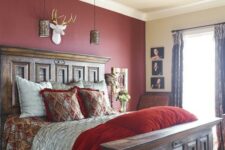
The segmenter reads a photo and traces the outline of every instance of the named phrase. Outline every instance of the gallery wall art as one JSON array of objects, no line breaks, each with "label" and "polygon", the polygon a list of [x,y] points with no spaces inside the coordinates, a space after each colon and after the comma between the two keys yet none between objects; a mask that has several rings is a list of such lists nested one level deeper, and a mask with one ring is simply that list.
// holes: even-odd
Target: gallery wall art
[{"label": "gallery wall art", "polygon": [[164,47],[154,47],[150,49],[150,60],[146,60],[149,61],[151,61],[151,73],[150,82],[151,86],[150,84],[151,89],[164,89],[165,87],[165,83],[163,73],[163,68],[164,52]]}]

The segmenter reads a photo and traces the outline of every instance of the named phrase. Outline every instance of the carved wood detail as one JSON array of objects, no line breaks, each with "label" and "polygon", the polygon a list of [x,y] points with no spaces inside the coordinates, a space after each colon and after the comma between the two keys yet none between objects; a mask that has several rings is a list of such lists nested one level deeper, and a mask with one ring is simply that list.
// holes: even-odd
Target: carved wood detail
[{"label": "carved wood detail", "polygon": [[209,137],[207,136],[203,136],[205,137],[201,137],[199,141],[200,143],[200,149],[203,150],[210,150],[209,147]]},{"label": "carved wood detail", "polygon": [[94,82],[98,82],[99,80],[99,68],[95,67],[88,67],[88,81]]},{"label": "carved wood detail", "polygon": [[188,147],[185,149],[190,150],[197,150],[197,141],[195,140],[193,141],[192,141],[188,143],[187,144],[186,146]]},{"label": "carved wood detail", "polygon": [[66,65],[56,65],[56,82],[63,83],[67,83],[68,81],[68,66]]},{"label": "carved wood detail", "polygon": [[35,73],[36,77],[36,82],[43,82],[50,81],[51,79],[51,65],[49,64],[41,64],[37,63],[36,66],[36,75]]},{"label": "carved wood detail", "polygon": [[[159,130],[158,131],[154,131],[130,137],[101,144],[103,150],[114,150],[118,149],[129,150],[213,150],[213,146],[212,127],[217,124],[223,119],[220,118],[216,118],[209,121],[201,121],[201,120],[189,123],[171,127]],[[207,146],[208,144],[209,149],[205,149],[205,147],[199,147],[201,139],[202,139]],[[207,136],[208,140],[204,139],[201,138]]]},{"label": "carved wood detail", "polygon": [[110,60],[110,58],[108,57],[102,57],[90,55],[87,55],[77,54],[69,52],[62,52],[41,50],[22,48],[17,48],[4,46],[0,46],[1,48],[1,54],[4,55],[22,56],[27,57],[43,58],[52,59],[58,59],[75,61],[84,62],[88,62],[104,64]]},{"label": "carved wood detail", "polygon": [[16,78],[14,77],[19,76],[28,80],[29,80],[30,71],[29,73],[30,67],[30,63],[26,62],[12,62],[12,77],[11,75],[12,83],[12,107],[19,107],[18,93],[17,91]]},{"label": "carved wood detail", "polygon": [[[24,49],[18,48],[12,48],[0,47],[1,59],[1,89],[2,87],[1,94],[2,113],[6,115],[11,114],[19,114],[19,105],[18,98],[17,89],[15,81],[15,76],[17,75],[29,80],[36,82],[50,81],[54,81],[64,83],[80,80],[81,79],[87,81],[91,79],[91,81],[98,81],[104,79],[105,68],[105,64],[93,63],[95,62],[90,63],[90,58],[87,63],[86,61],[82,62],[74,60],[72,61],[64,59],[64,55],[62,53],[52,52],[47,52],[47,54],[52,56],[56,55],[58,57],[51,58],[47,58],[46,51],[39,51],[37,52],[33,50]],[[31,53],[36,54],[42,55],[42,58],[38,57],[34,55],[30,55]],[[81,55],[88,59],[91,56]],[[75,53],[71,55],[71,57],[76,57]],[[108,59],[101,56],[101,61],[103,58]],[[98,61],[98,57],[95,57],[96,60]],[[70,55],[66,54],[68,58]],[[92,55],[91,58],[95,58]],[[13,53],[15,50],[15,54]]]},{"label": "carved wood detail", "polygon": [[85,80],[85,67],[83,66],[73,66],[73,81]]}]

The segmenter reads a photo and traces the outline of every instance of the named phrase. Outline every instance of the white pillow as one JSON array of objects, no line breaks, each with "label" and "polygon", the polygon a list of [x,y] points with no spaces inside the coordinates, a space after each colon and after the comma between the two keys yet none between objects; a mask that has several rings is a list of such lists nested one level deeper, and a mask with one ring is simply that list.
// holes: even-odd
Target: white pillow
[{"label": "white pillow", "polygon": [[44,89],[45,88],[51,88],[52,90],[52,86],[50,82],[35,83],[31,81],[29,81],[18,76],[16,76],[16,81],[18,90],[19,98],[21,113],[20,118],[36,116],[45,116],[46,114],[44,103],[40,94],[39,95],[40,90]]},{"label": "white pillow", "polygon": [[107,86],[104,80],[103,80],[99,82],[93,82],[83,81],[84,88],[90,88],[95,89],[101,91],[105,92],[104,93],[104,96],[106,101],[106,105],[111,107],[111,104],[109,98]]},{"label": "white pillow", "polygon": [[63,90],[67,90],[75,86],[79,87],[80,88],[84,88],[83,81],[76,81],[78,82],[74,82],[66,84],[55,82],[51,82],[52,86],[52,89],[57,89],[58,90],[62,89]]}]

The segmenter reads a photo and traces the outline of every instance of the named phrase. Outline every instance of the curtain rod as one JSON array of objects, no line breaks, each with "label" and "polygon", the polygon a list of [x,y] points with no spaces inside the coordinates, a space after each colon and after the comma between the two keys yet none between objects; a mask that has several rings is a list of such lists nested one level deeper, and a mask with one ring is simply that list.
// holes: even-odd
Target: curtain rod
[{"label": "curtain rod", "polygon": [[215,25],[224,24],[225,22],[220,22],[222,23],[211,24],[199,26],[187,28],[175,30],[170,31],[172,32],[183,31],[187,30],[200,28],[214,26]]}]

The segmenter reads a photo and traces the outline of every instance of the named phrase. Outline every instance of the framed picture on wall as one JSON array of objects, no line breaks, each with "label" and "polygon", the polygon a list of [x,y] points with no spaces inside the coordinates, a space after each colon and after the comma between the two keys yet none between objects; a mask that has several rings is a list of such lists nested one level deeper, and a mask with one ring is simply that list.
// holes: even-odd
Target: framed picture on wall
[{"label": "framed picture on wall", "polygon": [[159,61],[152,61],[152,75],[163,75],[163,64],[161,60]]},{"label": "framed picture on wall", "polygon": [[164,89],[164,77],[152,77],[151,80],[151,85],[152,89]]},{"label": "framed picture on wall", "polygon": [[164,58],[164,47],[153,47],[155,48],[151,48],[151,57],[152,61],[154,61],[159,60]]}]

